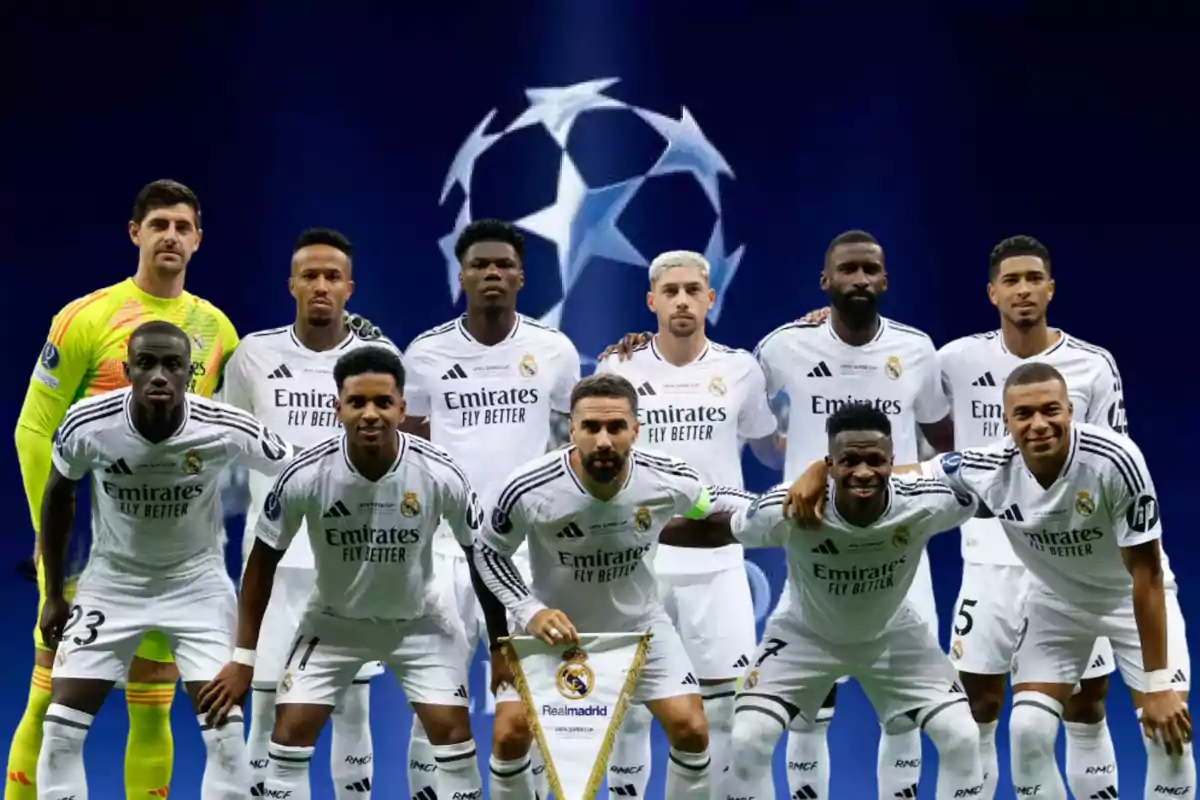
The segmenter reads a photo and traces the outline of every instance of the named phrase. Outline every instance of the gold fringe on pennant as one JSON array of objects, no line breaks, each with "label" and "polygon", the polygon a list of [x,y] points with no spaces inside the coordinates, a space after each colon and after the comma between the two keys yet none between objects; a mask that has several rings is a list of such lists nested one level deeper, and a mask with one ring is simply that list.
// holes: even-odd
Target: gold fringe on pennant
[{"label": "gold fringe on pennant", "polygon": [[[610,755],[615,743],[615,739],[630,702],[630,697],[638,681],[647,655],[652,634],[648,633],[642,635],[637,645],[637,650],[630,666],[620,694],[614,707],[612,716],[581,800],[594,800],[604,780]],[[541,725],[534,706],[527,682],[518,657],[510,641],[504,641],[503,652],[513,674],[515,686],[522,702],[526,718],[542,756],[547,773],[547,778],[555,798],[562,800],[575,800],[575,798],[566,798]]]}]

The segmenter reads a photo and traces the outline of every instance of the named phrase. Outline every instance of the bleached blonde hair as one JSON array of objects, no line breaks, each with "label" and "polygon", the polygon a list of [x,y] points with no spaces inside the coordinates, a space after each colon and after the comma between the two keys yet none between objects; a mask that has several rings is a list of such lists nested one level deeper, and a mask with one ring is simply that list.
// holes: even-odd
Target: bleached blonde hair
[{"label": "bleached blonde hair", "polygon": [[710,283],[710,265],[703,255],[693,251],[678,250],[665,252],[655,257],[649,266],[649,277],[651,288],[655,285],[657,281],[667,270],[678,267],[692,267],[698,269],[706,283]]}]

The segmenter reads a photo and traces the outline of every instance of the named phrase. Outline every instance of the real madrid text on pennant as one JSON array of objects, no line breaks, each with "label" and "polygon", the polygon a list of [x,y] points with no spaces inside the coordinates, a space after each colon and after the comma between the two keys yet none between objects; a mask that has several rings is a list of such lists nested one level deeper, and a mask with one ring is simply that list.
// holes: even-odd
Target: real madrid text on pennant
[{"label": "real madrid text on pennant", "polygon": [[641,671],[649,646],[651,634],[624,633],[620,634],[581,634],[579,644],[551,646],[530,635],[506,639],[504,653],[509,661],[519,695],[536,742],[542,754],[553,795],[560,800],[593,800],[601,787],[616,734]]}]

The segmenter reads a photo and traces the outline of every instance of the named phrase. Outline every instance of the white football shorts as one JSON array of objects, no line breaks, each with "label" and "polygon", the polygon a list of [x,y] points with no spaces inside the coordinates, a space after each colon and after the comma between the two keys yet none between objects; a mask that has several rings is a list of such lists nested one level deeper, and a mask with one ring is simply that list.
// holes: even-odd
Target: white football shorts
[{"label": "white football shorts", "polygon": [[734,679],[743,673],[756,644],[756,633],[753,601],[744,565],[740,562],[736,566],[705,574],[658,574],[659,596],[678,630],[698,678],[713,680]]},{"label": "white football shorts", "polygon": [[211,570],[180,580],[159,580],[152,594],[132,594],[118,587],[92,569],[84,570],[71,605],[71,615],[57,650],[53,670],[53,677],[124,681],[127,669],[144,635],[150,631],[159,631],[165,636],[184,682],[209,681],[231,660],[235,641],[237,621],[237,600],[233,583],[226,572],[224,562],[214,560]]},{"label": "white football shorts", "polygon": [[[950,657],[959,671],[979,675],[1002,675],[1010,672],[1022,621],[1022,608],[1025,595],[1032,585],[1032,579],[1024,566],[966,562],[951,631]],[[1115,666],[1111,645],[1106,637],[1096,638],[1082,679],[1102,677],[1112,672]]]},{"label": "white football shorts", "polygon": [[[957,681],[957,673],[929,629],[927,621],[908,602],[878,640],[856,644],[831,643],[808,629],[800,618],[790,614],[772,616],[744,678],[737,700],[739,707],[751,705],[779,715],[779,700],[795,708],[808,719],[814,718],[838,678],[846,676],[859,682],[884,725],[911,711],[967,699]],[[784,728],[791,721],[781,719]]]},{"label": "white football shorts", "polygon": [[[682,640],[669,619],[664,617],[651,623],[648,630],[653,634],[638,682],[630,698],[631,702],[642,704],[648,702],[682,695],[699,694],[699,684]],[[495,699],[496,704],[508,702],[520,703],[519,694],[514,687],[505,684],[500,687]]]},{"label": "white football shorts", "polygon": [[[316,570],[281,567],[277,570],[270,600],[262,622],[257,648],[257,657],[254,669],[253,688],[262,691],[274,691],[282,678],[289,653],[297,637],[297,630],[315,586]],[[372,661],[364,665],[355,678],[354,683],[366,683],[384,671],[380,661]]]},{"label": "white football shorts", "polygon": [[460,625],[445,612],[436,608],[430,614],[413,620],[397,621],[350,619],[310,610],[303,615],[284,664],[284,672],[277,688],[277,704],[312,704],[336,706],[365,664],[378,661],[391,668],[409,702],[451,706],[469,706],[467,686],[469,657],[466,637]]},{"label": "white football shorts", "polygon": [[[1145,686],[1141,648],[1131,596],[1113,610],[1102,613],[1092,612],[1065,601],[1040,584],[1034,583],[1024,597],[1022,629],[1018,639],[1013,665],[1011,683],[1043,683],[1074,684],[1080,679],[1089,663],[1096,637],[1105,636],[1110,642],[1117,668],[1127,686],[1140,692]],[[1166,590],[1168,668],[1173,675],[1172,688],[1185,693],[1190,685],[1190,658],[1186,635],[1186,627],[1175,590]]]}]

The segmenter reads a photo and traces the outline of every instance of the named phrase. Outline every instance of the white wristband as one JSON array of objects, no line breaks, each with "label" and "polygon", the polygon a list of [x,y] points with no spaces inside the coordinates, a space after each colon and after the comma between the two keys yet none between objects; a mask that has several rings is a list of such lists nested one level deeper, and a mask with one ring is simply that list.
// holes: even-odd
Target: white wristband
[{"label": "white wristband", "polygon": [[233,651],[232,662],[252,667],[255,665],[256,657],[256,651],[252,649],[242,648],[238,647]]},{"label": "white wristband", "polygon": [[1162,692],[1171,690],[1172,674],[1169,669],[1162,669],[1144,673],[1145,693],[1151,693]]}]

